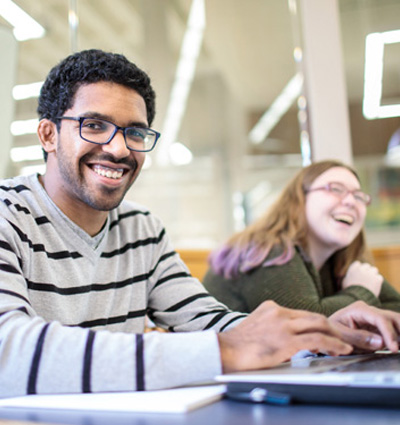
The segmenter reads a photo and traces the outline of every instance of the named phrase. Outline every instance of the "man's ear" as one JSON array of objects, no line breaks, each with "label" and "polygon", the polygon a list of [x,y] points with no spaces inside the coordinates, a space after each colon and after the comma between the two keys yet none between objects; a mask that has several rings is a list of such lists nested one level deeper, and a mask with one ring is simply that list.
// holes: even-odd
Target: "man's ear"
[{"label": "man's ear", "polygon": [[39,123],[37,133],[41,144],[43,149],[48,153],[56,151],[57,143],[57,135],[58,133],[57,129],[56,124],[51,121],[47,119],[42,119]]}]

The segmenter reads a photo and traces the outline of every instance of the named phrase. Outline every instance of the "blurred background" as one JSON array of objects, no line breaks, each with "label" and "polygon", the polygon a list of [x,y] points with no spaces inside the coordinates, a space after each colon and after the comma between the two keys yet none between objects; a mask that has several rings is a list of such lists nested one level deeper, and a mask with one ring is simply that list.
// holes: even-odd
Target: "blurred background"
[{"label": "blurred background", "polygon": [[[361,176],[363,188],[373,196],[367,219],[367,240],[372,247],[400,243],[400,13],[400,0],[34,0],[0,0],[0,42],[2,71],[1,98],[1,177],[44,171],[43,160],[35,132],[37,93],[50,68],[73,51],[95,48],[122,53],[149,73],[157,94],[157,115],[152,127],[162,133],[159,145],[148,156],[143,172],[128,194],[128,198],[145,205],[161,218],[177,248],[213,248],[261,214],[295,173],[310,161],[334,157],[354,164]],[[9,14],[15,9],[25,12],[36,24],[26,21],[20,24]]]}]

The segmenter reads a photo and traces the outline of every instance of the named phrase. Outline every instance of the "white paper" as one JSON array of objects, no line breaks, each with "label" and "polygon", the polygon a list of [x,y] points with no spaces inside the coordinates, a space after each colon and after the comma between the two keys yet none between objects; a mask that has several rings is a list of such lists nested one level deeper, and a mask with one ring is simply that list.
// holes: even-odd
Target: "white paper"
[{"label": "white paper", "polygon": [[89,410],[100,411],[139,412],[164,413],[182,413],[205,405],[221,399],[226,389],[226,385],[213,385],[209,386],[189,387],[155,391],[131,392],[114,392],[82,394],[44,395],[32,395],[12,398],[0,399],[0,407],[36,408],[45,409]]}]

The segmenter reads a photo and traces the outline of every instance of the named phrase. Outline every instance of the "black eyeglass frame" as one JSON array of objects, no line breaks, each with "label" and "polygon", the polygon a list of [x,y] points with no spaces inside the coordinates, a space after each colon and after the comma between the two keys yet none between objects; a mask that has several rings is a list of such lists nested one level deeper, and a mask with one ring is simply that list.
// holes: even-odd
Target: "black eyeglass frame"
[{"label": "black eyeglass frame", "polygon": [[[129,150],[139,152],[149,152],[153,150],[158,140],[161,135],[162,134],[150,128],[137,126],[133,126],[123,127],[119,126],[112,122],[101,118],[89,117],[80,117],[62,116],[54,118],[57,120],[63,120],[63,119],[76,121],[79,122],[79,134],[82,139],[87,142],[99,145],[104,145],[110,143],[115,136],[118,131],[121,130],[124,136],[125,145]],[[85,119],[90,119],[105,122],[114,126],[114,130],[107,141],[102,143],[93,141],[86,138],[82,136],[82,125]],[[132,148],[128,145],[126,137],[126,131],[131,128],[136,129],[145,130],[149,132],[154,134],[155,138],[152,147],[148,149],[141,150]]]}]

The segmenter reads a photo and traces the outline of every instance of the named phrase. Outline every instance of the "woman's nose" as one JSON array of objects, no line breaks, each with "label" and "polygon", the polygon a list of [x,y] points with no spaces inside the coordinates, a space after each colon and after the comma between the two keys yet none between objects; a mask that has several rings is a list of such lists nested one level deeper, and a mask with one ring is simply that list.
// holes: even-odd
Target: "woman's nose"
[{"label": "woman's nose", "polygon": [[356,205],[357,201],[353,192],[352,191],[348,191],[345,195],[344,197],[343,195],[342,202],[345,204]]}]

